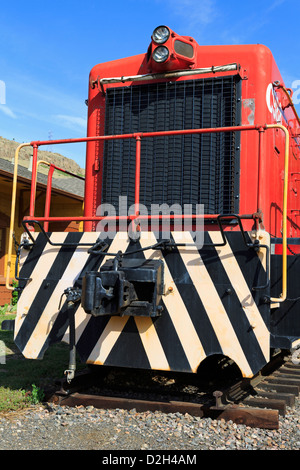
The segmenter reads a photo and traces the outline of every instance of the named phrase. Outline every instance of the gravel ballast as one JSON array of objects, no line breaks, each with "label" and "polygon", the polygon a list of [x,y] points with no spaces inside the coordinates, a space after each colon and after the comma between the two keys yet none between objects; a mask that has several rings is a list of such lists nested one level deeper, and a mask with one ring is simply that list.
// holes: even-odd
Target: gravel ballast
[{"label": "gravel ballast", "polygon": [[280,423],[278,430],[269,430],[248,427],[244,425],[238,425],[230,421],[194,417],[189,414],[152,412],[138,412],[134,409],[129,411],[120,409],[111,410],[97,409],[91,406],[69,407],[51,404],[36,405],[27,410],[0,414],[0,450],[101,450],[118,451],[146,451],[150,456],[152,451],[186,451],[185,457],[196,455],[198,451],[205,450],[300,450],[300,404],[298,398],[295,408],[287,408],[286,416],[279,416]]}]

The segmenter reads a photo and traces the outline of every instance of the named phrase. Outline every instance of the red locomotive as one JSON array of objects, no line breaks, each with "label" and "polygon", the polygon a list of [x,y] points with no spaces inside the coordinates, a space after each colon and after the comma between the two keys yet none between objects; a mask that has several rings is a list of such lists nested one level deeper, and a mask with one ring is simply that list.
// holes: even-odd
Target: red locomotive
[{"label": "red locomotive", "polygon": [[50,344],[61,340],[70,342],[72,352],[67,373],[70,381],[74,375],[74,350],[85,363],[143,369],[182,371],[195,373],[207,358],[230,358],[239,367],[242,377],[252,377],[270,360],[274,351],[296,348],[300,339],[299,290],[296,280],[299,272],[299,221],[300,207],[298,202],[300,121],[292,101],[292,91],[286,89],[270,50],[262,45],[201,46],[191,37],[178,35],[165,25],[155,28],[147,53],[97,65],[90,71],[89,84],[87,137],[68,141],[32,142],[35,163],[38,147],[55,143],[87,141],[84,217],[84,231],[79,233],[51,233],[51,222],[69,218],[36,217],[34,213],[34,192],[29,216],[24,219],[25,236],[21,244],[19,281],[21,292],[15,326],[15,342],[26,357],[41,358]]}]

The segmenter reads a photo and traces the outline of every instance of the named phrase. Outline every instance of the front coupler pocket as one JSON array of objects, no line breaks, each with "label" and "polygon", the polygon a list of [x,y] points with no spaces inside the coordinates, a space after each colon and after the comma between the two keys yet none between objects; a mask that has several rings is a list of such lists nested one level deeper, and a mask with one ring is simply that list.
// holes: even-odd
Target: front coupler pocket
[{"label": "front coupler pocket", "polygon": [[160,304],[161,298],[163,291],[163,261],[157,260],[123,259],[121,265],[116,266],[114,260],[107,261],[101,268],[100,271],[91,271],[86,273],[82,281],[82,290],[81,303],[85,312],[95,316],[112,315],[148,316],[153,317],[161,315],[162,306]]}]

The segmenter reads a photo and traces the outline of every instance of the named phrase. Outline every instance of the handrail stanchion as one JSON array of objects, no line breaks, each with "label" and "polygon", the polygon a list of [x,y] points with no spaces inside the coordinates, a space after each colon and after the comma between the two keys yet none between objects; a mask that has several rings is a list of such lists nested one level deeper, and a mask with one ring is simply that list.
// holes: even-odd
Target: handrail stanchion
[{"label": "handrail stanchion", "polygon": [[33,143],[33,151],[32,172],[32,181],[31,185],[30,202],[30,206],[29,211],[30,217],[34,217],[35,204],[36,190],[37,170],[37,159],[38,145],[35,143]]},{"label": "handrail stanchion", "polygon": [[12,193],[11,207],[10,226],[9,232],[8,249],[6,272],[6,288],[9,290],[15,290],[10,284],[9,279],[10,281],[11,260],[12,254],[12,247],[14,230],[15,212],[16,203],[17,183],[18,164],[19,154],[20,149],[26,146],[30,146],[30,143],[23,143],[18,146],[15,151],[14,166],[13,182]]},{"label": "handrail stanchion", "polygon": [[263,167],[265,160],[263,156],[263,138],[265,130],[262,126],[258,131],[259,138],[258,157],[258,177],[257,198],[257,212],[259,213],[261,210],[262,206],[261,202],[262,198],[262,194],[261,193],[263,188],[263,184],[265,176],[264,177]]},{"label": "handrail stanchion", "polygon": [[[55,167],[51,164],[49,168],[47,183],[46,195],[45,204],[44,216],[45,218],[49,218],[50,212],[51,196],[52,186],[52,179]],[[45,232],[48,232],[49,226],[49,221],[45,221],[44,224],[44,228]]]},{"label": "handrail stanchion", "polygon": [[288,195],[289,173],[288,175],[289,167],[289,132],[287,128],[280,124],[274,124],[270,125],[266,125],[267,129],[277,128],[282,130],[285,134],[285,145],[284,168],[284,180],[283,197],[282,220],[282,292],[279,298],[271,298],[271,302],[282,302],[286,300],[287,294],[287,205]]},{"label": "handrail stanchion", "polygon": [[140,174],[141,154],[141,136],[137,134],[136,139],[136,158],[135,179],[135,216],[138,216],[139,214],[140,192]]}]

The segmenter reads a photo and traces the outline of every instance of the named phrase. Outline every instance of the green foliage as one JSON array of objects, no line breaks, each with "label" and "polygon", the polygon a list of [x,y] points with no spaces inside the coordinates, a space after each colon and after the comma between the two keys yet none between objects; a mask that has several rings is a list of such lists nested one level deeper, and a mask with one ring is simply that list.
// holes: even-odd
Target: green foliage
[{"label": "green foliage", "polygon": [[21,409],[22,408],[27,407],[31,404],[28,399],[24,390],[12,390],[6,387],[0,386],[0,412],[5,411],[12,410],[12,411]]},{"label": "green foliage", "polygon": [[15,312],[17,307],[18,297],[19,296],[17,288],[18,288],[18,282],[15,280],[13,280],[12,285],[14,289],[12,292],[12,298],[10,304],[6,303],[5,305],[1,306],[0,307],[0,315],[6,315],[4,314]]},{"label": "green foliage", "polygon": [[0,315],[2,315],[6,314],[7,310],[8,312],[9,306],[8,304],[3,305],[5,306],[0,306]]},{"label": "green foliage", "polygon": [[[62,378],[69,362],[69,348],[67,344],[63,343],[52,344],[45,353],[44,358],[40,360],[26,359],[20,352],[15,344],[12,331],[5,331],[1,329],[2,320],[14,319],[15,315],[6,313],[0,316],[0,340],[5,345],[6,351],[6,358],[5,364],[0,364],[0,411],[16,410],[42,402],[44,399],[44,390],[52,387],[57,378]],[[87,366],[86,365],[78,361],[77,368],[78,372]]]},{"label": "green foliage", "polygon": [[30,397],[30,401],[34,404],[36,404],[42,402],[45,396],[44,392],[38,387],[34,384],[32,384],[32,391]]},{"label": "green foliage", "polygon": [[[16,312],[17,306],[15,305],[13,306],[9,304],[5,304],[4,306],[0,306],[0,316],[4,315],[13,314]],[[8,319],[8,318],[9,317],[5,318]]]},{"label": "green foliage", "polygon": [[12,293],[12,300],[11,302],[12,306],[16,306],[18,301],[18,292],[17,288],[18,286],[18,282],[14,280],[12,283],[13,288],[14,286],[14,291]]}]

